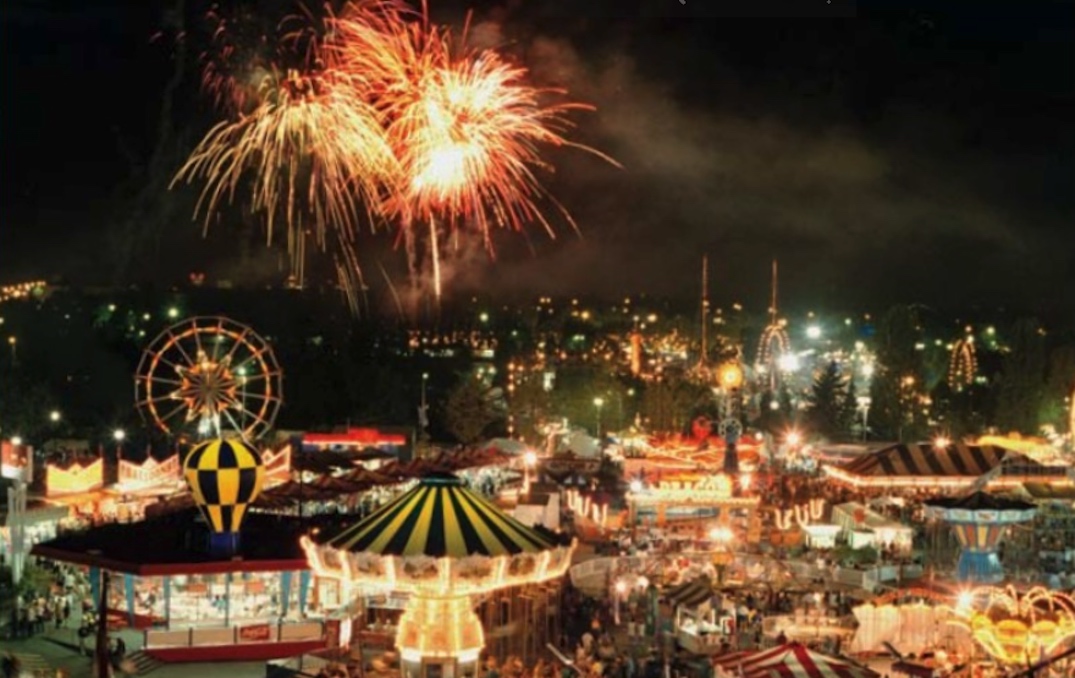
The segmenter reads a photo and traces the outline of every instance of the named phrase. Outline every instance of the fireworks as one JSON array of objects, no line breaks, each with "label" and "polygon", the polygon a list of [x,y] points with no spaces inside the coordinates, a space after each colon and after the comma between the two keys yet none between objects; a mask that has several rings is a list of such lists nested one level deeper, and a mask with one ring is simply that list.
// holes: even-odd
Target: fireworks
[{"label": "fireworks", "polygon": [[[271,239],[276,219],[285,220],[292,248],[301,246],[304,224],[313,222],[321,246],[333,230],[352,263],[354,238],[363,217],[372,224],[381,219],[396,224],[408,251],[413,279],[417,277],[415,244],[427,224],[436,295],[440,297],[439,227],[455,233],[468,227],[476,231],[491,254],[494,228],[518,229],[537,222],[552,236],[554,230],[538,206],[546,200],[557,206],[568,224],[575,225],[565,210],[552,200],[534,174],[537,169],[550,169],[539,153],[542,147],[573,145],[564,138],[570,111],[591,108],[580,104],[543,105],[544,98],[564,93],[526,85],[527,70],[510,64],[493,51],[455,53],[451,32],[434,26],[392,1],[349,6],[341,15],[326,18],[321,41],[304,41],[305,62],[317,67],[289,71],[285,78],[268,77],[263,66],[247,68],[241,85],[214,62],[205,71],[204,85],[238,117],[217,125],[206,136],[177,174],[176,181],[205,181],[197,212],[208,221],[250,181],[250,209],[265,214]],[[249,114],[244,113],[252,73],[260,96]]]}]

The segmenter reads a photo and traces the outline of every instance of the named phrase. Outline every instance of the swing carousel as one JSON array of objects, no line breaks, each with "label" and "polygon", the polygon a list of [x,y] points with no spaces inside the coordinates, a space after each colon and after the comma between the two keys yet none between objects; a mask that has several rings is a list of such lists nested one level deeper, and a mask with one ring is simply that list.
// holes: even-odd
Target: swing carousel
[{"label": "swing carousel", "polygon": [[474,676],[485,641],[483,629],[474,609],[476,599],[502,589],[543,582],[562,577],[569,566],[575,543],[565,544],[553,533],[525,526],[467,488],[452,474],[436,474],[425,478],[394,501],[320,544],[305,536],[301,542],[312,569],[319,576],[341,581],[344,600],[390,592],[405,594],[409,597],[398,627],[396,641],[406,678]]}]

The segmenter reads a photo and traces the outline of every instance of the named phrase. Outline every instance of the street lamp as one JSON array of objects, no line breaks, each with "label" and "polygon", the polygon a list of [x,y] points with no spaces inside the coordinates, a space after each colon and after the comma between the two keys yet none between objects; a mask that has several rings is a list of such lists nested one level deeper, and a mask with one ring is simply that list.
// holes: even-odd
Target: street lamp
[{"label": "street lamp", "polygon": [[56,423],[60,421],[62,417],[60,410],[52,410],[49,414],[49,419],[51,422]]},{"label": "street lamp", "polygon": [[11,438],[11,442],[13,446],[18,447],[20,447],[23,443],[23,439],[19,436],[15,436]]},{"label": "street lamp", "polygon": [[122,458],[122,445],[126,435],[125,431],[122,429],[115,429],[113,432],[113,438],[116,444],[116,456],[117,464]]},{"label": "street lamp", "polygon": [[429,378],[429,373],[423,372],[421,376],[420,406],[419,409],[419,428],[423,435],[428,426],[427,386]]},{"label": "street lamp", "polygon": [[605,403],[604,397],[599,396],[594,398],[593,403],[596,409],[596,437],[600,439],[601,435],[601,421],[602,409]]},{"label": "street lamp", "polygon": [[862,426],[863,432],[862,436],[865,441],[868,437],[868,414],[871,403],[871,398],[868,396],[858,396],[856,400],[859,409],[862,414]]}]

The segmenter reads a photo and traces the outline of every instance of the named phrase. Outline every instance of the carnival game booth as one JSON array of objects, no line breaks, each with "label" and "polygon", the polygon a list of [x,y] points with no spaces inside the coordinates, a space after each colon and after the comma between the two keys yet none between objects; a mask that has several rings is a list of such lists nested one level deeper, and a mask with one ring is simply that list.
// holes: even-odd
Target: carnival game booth
[{"label": "carnival game booth", "polygon": [[1012,487],[1029,481],[1042,482],[1070,483],[1066,468],[1045,466],[1025,456],[997,446],[956,443],[941,446],[931,443],[898,444],[885,447],[841,465],[824,465],[823,469],[827,476],[838,482],[861,490],[894,491],[928,490],[932,492],[961,493],[981,485],[992,489]]},{"label": "carnival game booth", "polygon": [[629,511],[628,524],[633,527],[643,524],[651,524],[668,532],[687,531],[703,541],[713,529],[725,529],[740,533],[750,544],[760,541],[760,518],[757,511],[760,501],[758,496],[738,496],[732,477],[724,474],[685,474],[664,477],[657,483],[633,488],[626,496]]},{"label": "carnival game booth", "polygon": [[[491,600],[502,621],[512,616],[511,603],[495,596],[513,589],[509,599],[525,600],[516,629],[497,628],[497,634],[524,636],[523,655],[541,651],[550,635],[550,618],[559,606],[558,592],[544,585],[560,580],[569,566],[574,547],[552,532],[523,525],[465,486],[454,474],[436,473],[423,477],[415,487],[365,518],[319,542],[316,534],[301,541],[314,572],[342,583],[349,616],[362,618],[371,597],[390,595],[406,599],[395,629],[395,645],[400,653],[405,678],[465,677],[477,675],[479,658],[486,645],[487,616],[484,624],[474,608]],[[344,637],[340,645],[349,645],[351,638]]]},{"label": "carnival game booth", "polygon": [[709,579],[701,577],[674,587],[664,592],[665,599],[673,606],[675,613],[674,619],[677,643],[683,648],[695,654],[712,655],[719,651],[723,642],[735,631],[735,614],[715,609],[712,602],[716,594]]},{"label": "carnival game booth", "polygon": [[298,543],[299,536],[317,522],[260,514],[249,514],[243,524],[244,540],[234,556],[216,557],[205,547],[210,531],[194,508],[153,519],[128,524],[106,524],[37,544],[30,553],[38,557],[88,568],[93,599],[100,597],[101,571],[109,572],[109,617],[118,623],[143,630],[145,651],[164,661],[209,661],[221,659],[264,659],[287,656],[326,646],[325,622],[316,619],[325,609],[335,607],[340,601],[337,583],[314,581]]}]

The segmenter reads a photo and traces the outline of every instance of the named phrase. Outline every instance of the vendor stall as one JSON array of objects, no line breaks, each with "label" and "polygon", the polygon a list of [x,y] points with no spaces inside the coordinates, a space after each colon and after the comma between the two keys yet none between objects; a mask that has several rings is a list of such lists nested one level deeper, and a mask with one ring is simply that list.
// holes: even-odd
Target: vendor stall
[{"label": "vendor stall", "polygon": [[868,546],[879,549],[891,548],[900,553],[910,552],[913,546],[914,531],[911,527],[890,519],[860,503],[849,502],[833,506],[832,521],[843,530],[844,536],[853,548],[863,548]]},{"label": "vendor stall", "polygon": [[723,614],[722,610],[715,609],[712,603],[715,593],[708,578],[699,578],[667,590],[664,595],[675,611],[675,621],[676,640],[679,646],[693,653],[709,655],[714,654],[720,650],[721,645],[734,630],[734,616]]}]

